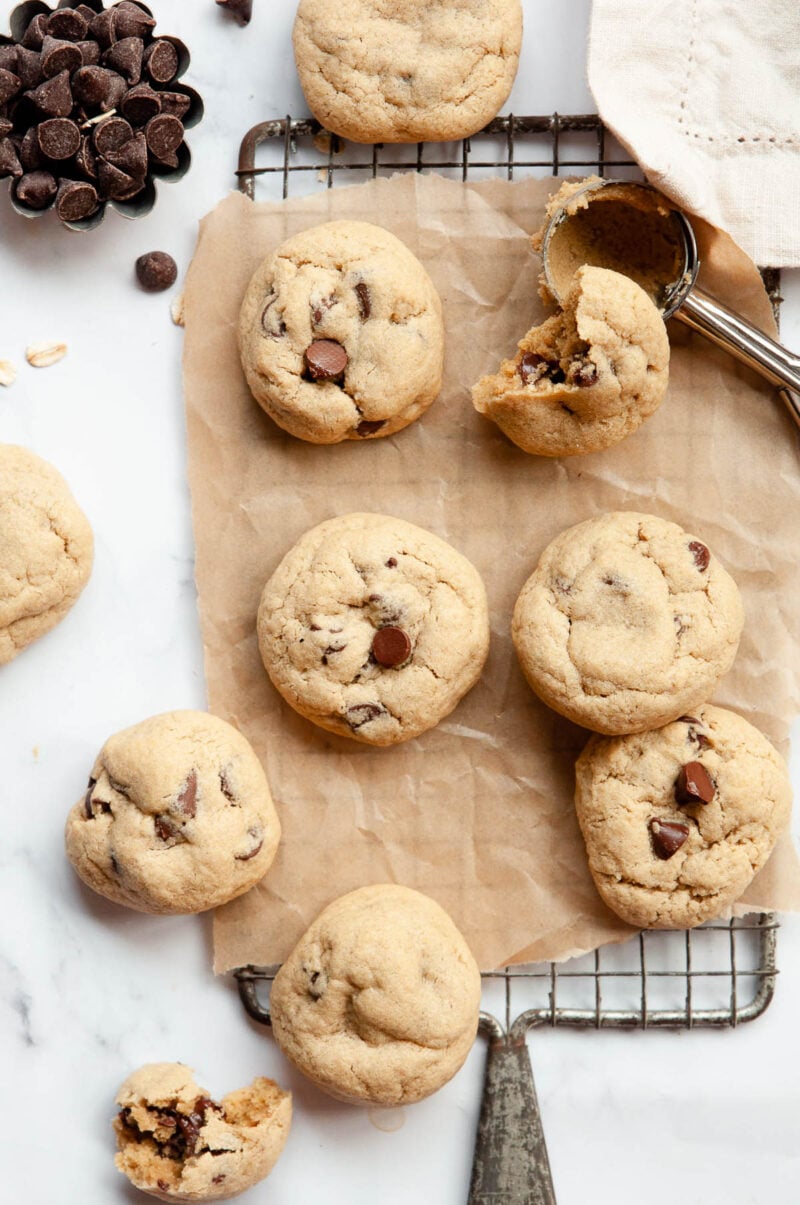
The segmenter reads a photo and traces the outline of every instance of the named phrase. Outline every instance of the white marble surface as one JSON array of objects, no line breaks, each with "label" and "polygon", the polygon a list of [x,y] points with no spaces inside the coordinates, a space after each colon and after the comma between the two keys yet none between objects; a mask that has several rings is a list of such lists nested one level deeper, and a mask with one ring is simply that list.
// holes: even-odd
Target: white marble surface
[{"label": "white marble surface", "polygon": [[[0,1114],[3,1154],[1,1199],[19,1205],[105,1205],[142,1200],[113,1169],[110,1123],[116,1087],[132,1068],[149,1060],[189,1062],[212,1093],[223,1093],[260,1072],[277,1076],[295,1091],[295,1122],[288,1148],[271,1178],[241,1199],[249,1202],[460,1205],[466,1197],[484,1054],[479,1043],[458,1078],[435,1098],[387,1118],[334,1104],[307,1087],[283,1064],[268,1036],[245,1019],[231,983],[211,976],[209,918],[148,918],[106,905],[78,885],[62,854],[62,818],[83,787],[96,750],[110,732],[160,710],[205,704],[195,601],[180,378],[181,333],[168,320],[168,298],[145,296],[132,285],[133,260],[154,246],[170,251],[187,267],[199,219],[231,186],[239,138],[257,119],[305,111],[289,51],[293,0],[255,0],[255,18],[246,31],[223,18],[211,0],[153,0],[162,30],[184,37],[193,53],[190,81],[206,98],[206,119],[189,137],[196,163],[183,184],[164,188],[153,215],[130,225],[112,214],[92,236],[70,236],[51,222],[26,223],[0,204],[0,354],[20,363],[18,383],[0,396],[0,440],[26,444],[61,467],[93,523],[97,540],[96,570],[82,600],[61,627],[1,672],[0,725],[2,829],[0,833],[0,1038],[4,1086]],[[798,1201],[797,1011],[800,1006],[800,921],[787,917],[779,935],[780,981],[766,1017],[735,1032],[603,1034],[537,1031],[530,1044],[560,1205],[715,1203],[775,1205]],[[510,104],[515,112],[587,112],[593,108],[583,77],[589,0],[524,0],[529,23],[521,72]],[[27,342],[48,336],[67,340],[70,353],[60,365],[37,373],[22,361]],[[786,341],[800,347],[800,272],[785,280],[784,330]]]}]

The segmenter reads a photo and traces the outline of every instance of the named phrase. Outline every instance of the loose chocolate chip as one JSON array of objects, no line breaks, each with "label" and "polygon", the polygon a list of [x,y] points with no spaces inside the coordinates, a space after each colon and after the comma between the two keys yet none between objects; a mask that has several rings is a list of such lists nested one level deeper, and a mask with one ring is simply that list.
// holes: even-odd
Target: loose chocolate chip
[{"label": "loose chocolate chip", "polygon": [[703,572],[707,569],[710,561],[710,554],[709,550],[705,545],[698,541],[693,541],[688,544],[689,549],[692,553],[695,563],[700,571]]},{"label": "loose chocolate chip", "polygon": [[0,67],[0,105],[4,105],[15,96],[19,93],[23,85],[20,77],[9,70]]},{"label": "loose chocolate chip", "polygon": [[351,729],[355,730],[385,714],[385,710],[382,706],[371,703],[365,703],[354,705],[347,709],[344,718]]},{"label": "loose chocolate chip", "polygon": [[115,116],[111,116],[94,127],[93,136],[94,148],[99,155],[105,156],[108,152],[117,150],[130,140],[134,134],[131,126],[125,119]]},{"label": "loose chocolate chip", "polygon": [[123,1],[114,7],[115,18],[114,27],[115,36],[120,39],[130,37],[145,38],[156,25],[155,19],[136,4]]},{"label": "loose chocolate chip", "polygon": [[70,81],[69,71],[65,70],[53,77],[45,80],[37,87],[24,94],[43,112],[49,116],[68,117],[72,111],[73,105],[73,97]]},{"label": "loose chocolate chip", "polygon": [[357,297],[359,309],[359,314],[362,321],[366,321],[370,317],[371,309],[371,305],[370,292],[365,282],[360,282],[355,285],[355,292]]},{"label": "loose chocolate chip", "polygon": [[253,0],[216,0],[217,4],[225,9],[241,26],[245,26],[250,22],[252,15]]},{"label": "loose chocolate chip", "polygon": [[330,340],[316,340],[305,350],[305,363],[308,374],[312,381],[332,381],[342,376],[347,366],[348,360],[347,353],[340,343]]},{"label": "loose chocolate chip", "polygon": [[127,141],[118,149],[110,149],[104,154],[107,161],[126,173],[134,180],[144,180],[147,173],[148,161],[146,141],[143,133],[139,132]]},{"label": "loose chocolate chip", "polygon": [[84,800],[84,810],[87,819],[94,819],[94,815],[91,804],[92,793],[94,788],[96,785],[96,779],[89,777],[87,789]]},{"label": "loose chocolate chip", "polygon": [[71,73],[81,67],[83,61],[81,51],[73,42],[59,40],[48,35],[44,39],[41,52],[41,64],[43,73],[46,78],[51,78],[63,71]]},{"label": "loose chocolate chip", "polygon": [[363,438],[374,434],[386,425],[387,420],[361,420],[356,428],[356,433]]},{"label": "loose chocolate chip", "polygon": [[52,160],[64,160],[70,158],[77,153],[81,143],[81,136],[77,125],[72,121],[66,118],[52,118],[43,122],[38,126],[37,135],[40,148],[43,154]]},{"label": "loose chocolate chip", "polygon": [[90,136],[84,135],[81,139],[81,144],[76,156],[76,165],[81,172],[91,180],[97,180],[97,158],[92,146]]},{"label": "loose chocolate chip", "polygon": [[403,629],[393,626],[387,626],[377,630],[372,643],[372,655],[377,663],[386,668],[394,668],[406,662],[410,656],[412,647],[410,638]]},{"label": "loose chocolate chip", "polygon": [[76,100],[87,109],[94,109],[100,112],[106,112],[117,107],[127,92],[127,86],[124,79],[117,73],[101,66],[87,66],[79,69],[72,77],[73,88]]},{"label": "loose chocolate chip", "polygon": [[152,118],[161,112],[161,100],[158,93],[153,90],[148,84],[140,84],[130,90],[122,100],[120,107],[123,116],[134,125],[144,125]]},{"label": "loose chocolate chip", "polygon": [[101,194],[104,198],[122,201],[129,200],[144,188],[144,180],[135,180],[102,158],[98,161],[98,178]]},{"label": "loose chocolate chip", "polygon": [[149,150],[157,159],[162,160],[177,150],[183,139],[184,131],[182,123],[176,118],[162,112],[147,123],[144,130]]},{"label": "loose chocolate chip", "polygon": [[596,365],[591,362],[578,362],[570,367],[568,379],[573,384],[581,388],[590,387],[597,383],[598,377],[598,371]]},{"label": "loose chocolate chip", "polygon": [[86,19],[80,12],[73,8],[65,8],[56,11],[51,14],[47,22],[47,34],[53,38],[65,40],[76,43],[84,39],[88,31],[88,23]]},{"label": "loose chocolate chip", "polygon": [[5,138],[13,131],[13,123],[7,118],[0,116],[0,140]]},{"label": "loose chocolate chip", "polygon": [[176,76],[179,65],[179,58],[178,53],[173,43],[165,39],[160,39],[151,43],[144,54],[144,64],[146,72],[156,84],[169,84]]},{"label": "loose chocolate chip", "polygon": [[5,138],[0,141],[0,178],[12,177],[17,178],[23,176],[23,169],[18,156],[16,148],[9,138]]},{"label": "loose chocolate chip", "polygon": [[21,80],[23,88],[29,90],[38,86],[43,81],[43,75],[41,63],[41,56],[38,52],[19,46],[17,50],[17,64],[15,72]]},{"label": "loose chocolate chip", "polygon": [[177,808],[185,815],[190,818],[196,816],[197,782],[197,773],[193,768],[190,772],[177,798],[176,803]]},{"label": "loose chocolate chip", "polygon": [[100,60],[100,48],[96,42],[92,41],[80,41],[75,44],[81,52],[82,62],[82,66],[90,66],[99,64]]},{"label": "loose chocolate chip", "polygon": [[24,134],[18,148],[19,158],[25,172],[32,172],[44,167],[44,161],[38,139],[38,127],[33,127]]},{"label": "loose chocolate chip", "polygon": [[131,85],[137,85],[141,79],[144,48],[142,39],[133,37],[128,37],[115,42],[104,54],[102,60],[105,66],[117,72]]},{"label": "loose chocolate chip", "polygon": [[707,804],[713,800],[715,793],[715,785],[706,768],[700,762],[694,761],[682,766],[675,784],[675,799],[680,804],[687,805],[700,803]]},{"label": "loose chocolate chip", "polygon": [[263,846],[263,830],[259,827],[255,827],[248,830],[248,835],[257,842],[256,846],[246,853],[241,855],[235,855],[235,860],[244,861],[242,862],[251,860],[259,853]]},{"label": "loose chocolate chip", "polygon": [[75,11],[79,13],[86,20],[88,33],[89,27],[97,15],[95,10],[90,5],[82,3],[73,6]]},{"label": "loose chocolate chip", "polygon": [[653,849],[656,855],[663,860],[669,859],[681,848],[688,838],[689,834],[688,826],[679,822],[665,821],[652,818],[649,823],[651,833]]},{"label": "loose chocolate chip", "polygon": [[96,40],[101,47],[108,48],[116,39],[115,29],[117,18],[117,11],[112,8],[99,12],[89,26],[90,36]]},{"label": "loose chocolate chip", "polygon": [[158,93],[161,104],[161,110],[162,114],[176,117],[177,119],[182,120],[191,107],[191,99],[183,93],[168,91]]},{"label": "loose chocolate chip", "polygon": [[82,220],[92,215],[98,208],[98,195],[94,186],[90,182],[71,180],[62,180],[59,186],[56,202],[56,211],[60,220],[73,222]]},{"label": "loose chocolate chip", "polygon": [[40,51],[47,30],[47,26],[49,18],[48,14],[40,13],[35,16],[28,25],[22,40],[22,44],[25,48]]},{"label": "loose chocolate chip", "polygon": [[19,46],[12,44],[0,44],[0,68],[16,74],[17,70]]},{"label": "loose chocolate chip", "polygon": [[386,563],[386,567],[393,568],[397,567],[397,559],[394,557],[390,557]]},{"label": "loose chocolate chip", "polygon": [[140,256],[136,262],[136,276],[142,288],[148,292],[160,292],[172,286],[177,278],[177,265],[173,258],[167,253],[159,251],[154,251]]}]

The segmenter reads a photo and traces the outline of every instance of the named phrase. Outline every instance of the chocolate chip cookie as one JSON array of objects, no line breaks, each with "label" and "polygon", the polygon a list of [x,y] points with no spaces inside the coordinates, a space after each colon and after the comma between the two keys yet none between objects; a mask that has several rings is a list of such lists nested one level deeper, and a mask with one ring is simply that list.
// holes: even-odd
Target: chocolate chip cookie
[{"label": "chocolate chip cookie", "polygon": [[460,139],[477,132],[498,113],[510,93],[517,70],[522,36],[522,7],[519,0],[398,0],[300,0],[293,34],[294,52],[301,85],[312,113],[324,127],[356,142],[406,142]]},{"label": "chocolate chip cookie", "polygon": [[85,794],[70,812],[66,824],[66,851],[81,880],[106,898],[142,912],[178,914],[198,912],[217,906],[244,893],[265,875],[274,858],[280,835],[280,826],[262,766],[248,742],[237,730],[217,717],[202,712],[178,711],[152,717],[109,738],[93,766]]},{"label": "chocolate chip cookie", "polygon": [[444,340],[441,301],[426,271],[408,248],[388,231],[365,222],[338,221],[311,228],[289,239],[255,271],[241,309],[239,340],[242,363],[249,386],[259,404],[281,428],[302,439],[322,445],[392,435],[420,416],[438,395],[442,381]]},{"label": "chocolate chip cookie", "polygon": [[497,375],[484,377],[473,389],[474,408],[494,421],[509,438],[526,452],[548,456],[579,455],[607,448],[632,434],[660,405],[668,386],[669,345],[665,325],[656,307],[641,287],[624,275],[596,267],[583,267],[577,272],[562,309],[524,336],[515,359],[504,361]]},{"label": "chocolate chip cookie", "polygon": [[287,554],[264,588],[258,614],[258,638],[262,659],[275,687],[294,709],[324,729],[373,745],[391,745],[421,734],[447,716],[478,679],[488,652],[489,628],[486,593],[478,572],[465,558],[437,536],[402,520],[376,514],[350,514],[324,522],[306,533]]},{"label": "chocolate chip cookie", "polygon": [[548,546],[520,594],[513,614],[512,635],[527,681],[544,702],[568,718],[600,733],[615,734],[639,732],[665,724],[705,701],[734,661],[743,623],[742,603],[736,584],[702,541],[667,520],[634,512],[616,512],[591,519],[563,532]]},{"label": "chocolate chip cookie", "polygon": [[70,610],[88,581],[93,564],[93,535],[87,519],[76,503],[65,481],[54,467],[25,448],[13,445],[0,445],[0,665],[10,662],[25,648],[58,624]]},{"label": "chocolate chip cookie", "polygon": [[162,1063],[145,1065],[130,1076],[122,1086],[115,1100],[120,1109],[113,1123],[119,1150],[115,1158],[116,1167],[139,1189],[167,1202],[213,1201],[227,1199],[250,1188],[269,1174],[283,1150],[291,1124],[292,1096],[271,1080],[258,1076],[249,1087],[228,1093],[218,1104],[194,1081],[192,1070],[181,1064]]},{"label": "chocolate chip cookie", "polygon": [[634,926],[649,928],[687,928],[720,915],[739,897],[768,858],[778,837],[788,824],[791,804],[791,785],[785,763],[763,735],[737,714],[706,704],[659,730],[616,738],[592,737],[576,765],[576,807],[587,850],[590,869],[600,895],[612,910]]},{"label": "chocolate chip cookie", "polygon": [[480,973],[465,941],[445,911],[430,898],[401,885],[376,885],[362,888],[337,899],[320,914],[283,964],[273,983],[270,1000],[273,1035],[284,1054],[322,1089],[339,1100],[398,1106],[418,1101],[438,1090],[461,1068],[476,1036],[480,1004]]}]

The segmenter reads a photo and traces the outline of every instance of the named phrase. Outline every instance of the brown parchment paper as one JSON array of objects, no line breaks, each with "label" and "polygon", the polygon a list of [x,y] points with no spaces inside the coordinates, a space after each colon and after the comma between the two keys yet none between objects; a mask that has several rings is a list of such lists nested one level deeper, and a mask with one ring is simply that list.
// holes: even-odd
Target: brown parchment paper
[{"label": "brown parchment paper", "polygon": [[[714,698],[742,712],[782,748],[798,704],[798,529],[800,469],[797,435],[773,391],[757,377],[673,321],[671,387],[661,410],[630,440],[604,453],[555,461],[523,454],[472,409],[468,390],[479,376],[494,369],[543,310],[536,293],[537,260],[528,245],[554,181],[462,183],[409,174],[276,204],[255,204],[233,193],[204,220],[186,288],[185,390],[199,595],[210,709],[240,727],[264,760],[284,829],[278,859],[260,886],[215,914],[215,969],[280,962],[318,911],[337,895],[366,883],[397,880],[439,899],[464,932],[483,968],[527,960],[559,959],[632,934],[599,900],[590,878],[573,808],[573,762],[587,735],[550,711],[527,689],[508,634],[513,602],[547,542],[565,527],[609,509],[639,509],[672,519],[707,541],[731,571],[743,592],[748,617],[737,662]],[[478,567],[489,589],[493,643],[483,679],[444,723],[419,739],[390,749],[375,749],[326,734],[294,713],[274,691],[259,660],[254,621],[262,586],[286,551],[306,529],[332,515],[370,509],[410,520],[446,538]],[[320,448],[286,436],[264,415],[249,395],[239,364],[236,337],[239,304],[254,266],[283,239],[308,225],[343,217],[379,222],[404,240],[426,265],[443,299],[448,336],[443,394],[421,421],[388,439]],[[727,237],[698,222],[705,287],[767,330],[774,327],[757,269]],[[788,836],[747,893],[743,910],[800,908],[800,873]]]}]

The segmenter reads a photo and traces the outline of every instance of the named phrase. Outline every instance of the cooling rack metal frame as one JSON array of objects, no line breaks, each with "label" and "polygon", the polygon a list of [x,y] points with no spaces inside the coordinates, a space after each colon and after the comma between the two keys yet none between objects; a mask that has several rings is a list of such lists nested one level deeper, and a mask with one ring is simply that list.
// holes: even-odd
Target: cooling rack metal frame
[{"label": "cooling rack metal frame", "polygon": [[[493,1010],[481,1012],[479,1030],[488,1042],[486,1074],[468,1205],[556,1205],[525,1035],[533,1028],[648,1029],[732,1028],[761,1016],[772,1000],[776,983],[776,916],[764,913],[684,931],[647,931],[620,946],[606,946],[576,961],[504,968],[483,974],[485,997],[491,997]],[[288,117],[257,124],[242,139],[237,174],[239,190],[255,200],[257,179],[264,178],[266,199],[286,199],[302,178],[304,192],[405,171],[433,171],[466,181],[486,172],[511,180],[527,175],[623,174],[626,178],[641,178],[637,166],[595,115],[554,115],[498,117],[479,133],[461,142],[363,146],[328,133],[314,119]],[[258,990],[273,980],[277,967],[245,966],[234,971],[243,1006],[253,1020],[269,1025],[269,1010]],[[762,274],[777,317],[780,300],[780,273],[767,269]]]}]

